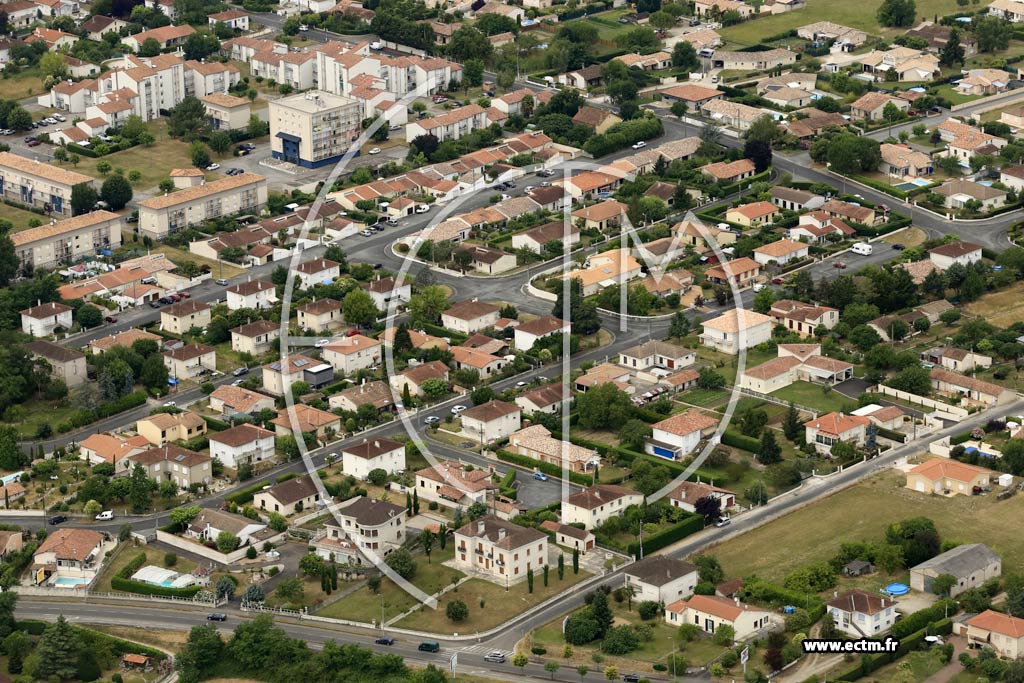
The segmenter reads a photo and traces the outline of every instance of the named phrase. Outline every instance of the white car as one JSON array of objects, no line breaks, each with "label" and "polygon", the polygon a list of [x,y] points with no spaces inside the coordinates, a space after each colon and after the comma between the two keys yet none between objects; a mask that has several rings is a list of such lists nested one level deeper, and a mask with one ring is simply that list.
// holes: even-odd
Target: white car
[{"label": "white car", "polygon": [[430,205],[425,204],[421,204],[416,206],[415,213],[418,214],[423,214],[429,212],[430,208]]},{"label": "white car", "polygon": [[299,27],[299,31],[301,32],[305,32],[309,30],[309,29],[308,25],[302,23]]},{"label": "white car", "polygon": [[525,381],[520,381],[516,383],[516,388],[522,388],[528,386],[529,383]]},{"label": "white car", "polygon": [[452,407],[450,412],[454,415],[458,416],[468,408],[463,405],[457,405]]},{"label": "white car", "polygon": [[370,149],[368,153],[371,155],[375,155],[380,153],[381,149],[377,147]]},{"label": "white car", "polygon": [[644,141],[638,141],[632,145],[632,148],[636,150],[642,149],[642,148],[646,147],[646,142]]},{"label": "white car", "polygon": [[511,196],[503,193],[502,195],[501,193],[501,200],[503,201],[511,199]]},{"label": "white car", "polygon": [[364,237],[369,237],[373,235],[373,232],[369,230],[364,230],[359,232],[359,234]]},{"label": "white car", "polygon": [[525,193],[529,194],[536,189],[534,186],[526,186],[524,190]]},{"label": "white car", "polygon": [[204,169],[207,171],[214,171],[220,168],[220,164],[218,163],[213,163],[211,164]]},{"label": "white car", "polygon": [[763,283],[758,283],[753,286],[753,291],[756,293],[760,292],[767,288],[767,284]]},{"label": "white car", "polygon": [[316,341],[314,345],[315,348],[322,348],[329,344],[330,343],[329,339],[321,339],[317,341]]},{"label": "white car", "polygon": [[176,402],[174,401],[168,401],[163,404],[164,407],[176,407]]}]

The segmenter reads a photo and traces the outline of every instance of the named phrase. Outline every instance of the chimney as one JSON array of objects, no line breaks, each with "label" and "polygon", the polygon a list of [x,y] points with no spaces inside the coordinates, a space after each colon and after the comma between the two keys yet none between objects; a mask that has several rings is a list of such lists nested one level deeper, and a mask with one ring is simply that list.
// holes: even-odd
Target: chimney
[{"label": "chimney", "polygon": [[379,448],[380,447],[379,440],[375,440],[374,445],[375,448]]},{"label": "chimney", "polygon": [[498,530],[498,541],[503,540],[506,536],[506,531],[503,527]]},{"label": "chimney", "polygon": [[740,604],[740,600],[738,597],[734,597],[734,601],[736,606],[739,606]]},{"label": "chimney", "polygon": [[483,534],[485,531],[485,526],[486,528],[485,522],[481,520],[482,521],[478,521],[477,529],[479,534]]}]

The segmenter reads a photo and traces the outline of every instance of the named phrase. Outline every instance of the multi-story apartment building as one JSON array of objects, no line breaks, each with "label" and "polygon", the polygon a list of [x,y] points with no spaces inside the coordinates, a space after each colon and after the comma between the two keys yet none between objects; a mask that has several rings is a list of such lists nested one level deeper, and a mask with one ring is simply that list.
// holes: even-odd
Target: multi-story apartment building
[{"label": "multi-story apartment building", "polygon": [[456,140],[475,131],[489,125],[486,110],[476,104],[471,104],[436,117],[419,120],[411,122],[406,125],[406,141],[410,142],[420,135],[431,134],[437,137],[438,141]]},{"label": "multi-story apartment building", "polygon": [[7,152],[0,152],[0,196],[7,200],[37,208],[60,216],[71,217],[73,212],[70,203],[72,188],[81,183],[95,185],[94,179],[86,175]]},{"label": "multi-story apartment building", "polygon": [[333,94],[317,90],[271,101],[269,112],[272,157],[310,168],[314,168],[335,162],[346,152],[350,142],[360,135],[362,107],[358,101],[348,97]]},{"label": "multi-story apartment building", "polygon": [[60,264],[69,264],[88,256],[95,256],[100,249],[115,249],[121,245],[122,217],[111,212],[100,210],[14,233],[10,235],[21,265],[39,268],[50,268]]},{"label": "multi-story apartment building", "polygon": [[218,217],[241,213],[258,213],[267,203],[267,179],[263,176],[251,173],[242,173],[139,202],[139,230],[150,237],[161,239],[168,234]]},{"label": "multi-story apartment building", "polygon": [[218,62],[203,62],[191,60],[184,63],[184,77],[185,94],[200,98],[215,94],[227,94],[231,88],[240,80],[240,71],[235,65]]}]

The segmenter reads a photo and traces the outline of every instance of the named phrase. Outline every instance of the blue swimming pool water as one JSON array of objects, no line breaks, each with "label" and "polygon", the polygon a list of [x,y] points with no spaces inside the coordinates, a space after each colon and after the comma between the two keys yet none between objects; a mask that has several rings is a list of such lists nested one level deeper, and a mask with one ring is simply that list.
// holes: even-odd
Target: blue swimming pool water
[{"label": "blue swimming pool water", "polygon": [[910,589],[905,584],[899,583],[894,583],[889,585],[885,588],[885,592],[889,593],[891,595],[904,595],[908,593]]},{"label": "blue swimming pool water", "polygon": [[89,580],[81,578],[69,577],[59,577],[53,580],[53,585],[64,587],[75,587],[88,584]]}]

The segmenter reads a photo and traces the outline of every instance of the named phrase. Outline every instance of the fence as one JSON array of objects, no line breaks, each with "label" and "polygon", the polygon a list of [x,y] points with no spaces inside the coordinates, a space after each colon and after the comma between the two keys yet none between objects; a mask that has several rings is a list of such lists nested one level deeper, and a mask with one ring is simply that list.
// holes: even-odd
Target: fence
[{"label": "fence", "polygon": [[950,107],[951,113],[973,108],[972,114],[978,114],[995,109],[1000,109],[1011,103],[1024,98],[1024,91],[1018,90],[1010,90],[1005,92],[993,95],[986,96],[983,102],[980,100],[974,100],[954,105]]},{"label": "fence", "polygon": [[[788,407],[791,404],[787,401],[743,387],[739,387],[739,391],[744,394],[772,403]],[[819,410],[799,404],[793,403],[794,407],[802,412],[810,413],[813,419],[818,418]]]},{"label": "fence", "polygon": [[226,603],[227,599],[206,599],[202,597],[203,591],[192,598],[188,598],[119,592],[97,592],[79,588],[57,588],[41,586],[25,586],[15,585],[9,589],[23,596],[54,598],[66,599],[71,598],[83,600],[97,599],[104,600],[163,602],[169,602],[201,605],[206,607],[213,606],[217,607]]},{"label": "fence", "polygon": [[927,407],[932,409],[936,412],[945,414],[950,419],[958,422],[966,418],[969,414],[968,410],[932,399],[896,389],[881,384],[876,387],[875,391],[884,395],[892,396],[896,398]]},{"label": "fence", "polygon": [[[200,543],[194,542],[158,529],[156,536],[157,540],[187,552],[193,553],[221,564],[229,564],[245,557],[250,546],[241,547],[230,553],[222,553],[215,549],[210,548]],[[277,544],[284,539],[286,533],[282,532],[272,537],[263,540],[268,543]]]}]

